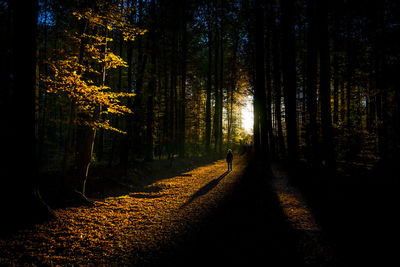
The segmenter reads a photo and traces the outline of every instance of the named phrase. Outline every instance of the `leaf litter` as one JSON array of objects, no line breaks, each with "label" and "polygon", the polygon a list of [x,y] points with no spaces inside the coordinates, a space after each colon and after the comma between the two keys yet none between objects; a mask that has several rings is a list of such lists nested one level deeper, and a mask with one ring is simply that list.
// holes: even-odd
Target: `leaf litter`
[{"label": "leaf litter", "polygon": [[223,159],[219,161],[194,169],[181,175],[166,179],[156,181],[147,186],[140,192],[131,192],[125,195],[117,196],[94,201],[94,206],[69,207],[56,210],[57,218],[51,221],[33,226],[33,228],[20,230],[11,236],[4,238],[0,238],[0,265],[136,265],[142,265],[172,246],[177,245],[182,235],[208,214],[222,198],[232,190],[238,176],[234,174],[243,170],[245,163],[235,162],[236,168],[222,179],[211,189],[195,198],[191,199],[201,189],[225,173],[227,167]]}]

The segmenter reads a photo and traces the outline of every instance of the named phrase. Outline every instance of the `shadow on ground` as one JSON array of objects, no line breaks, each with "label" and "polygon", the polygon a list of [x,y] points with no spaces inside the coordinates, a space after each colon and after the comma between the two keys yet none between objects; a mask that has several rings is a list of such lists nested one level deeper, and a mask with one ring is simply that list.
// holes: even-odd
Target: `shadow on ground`
[{"label": "shadow on ground", "polygon": [[[134,162],[130,167],[127,175],[123,175],[122,169],[118,166],[108,167],[100,165],[91,167],[86,187],[86,194],[89,199],[101,200],[111,197],[117,197],[130,194],[134,197],[154,197],[144,194],[147,193],[156,192],[162,189],[148,185],[157,181],[174,177],[181,177],[183,178],[191,176],[188,172],[198,167],[213,163],[219,160],[214,157],[200,157],[196,158],[188,158],[182,159],[178,158],[173,160],[157,160],[150,162]],[[77,205],[60,198],[59,190],[62,183],[61,178],[61,173],[56,172],[42,173],[41,186],[41,191],[43,197],[50,207],[55,208],[61,208]]]},{"label": "shadow on ground", "polygon": [[399,235],[397,215],[399,199],[398,184],[391,181],[387,182],[383,180],[392,175],[383,171],[364,175],[353,174],[349,176],[332,175],[303,166],[298,172],[296,178],[300,181],[299,186],[314,210],[318,220],[325,231],[334,249],[336,261],[334,266],[392,266],[394,262],[398,261],[398,241]]},{"label": "shadow on ground", "polygon": [[197,198],[201,196],[206,194],[218,185],[218,183],[231,171],[227,171],[217,178],[211,181],[202,187],[190,197],[191,198],[180,207],[182,208],[188,205]]},{"label": "shadow on ground", "polygon": [[[256,171],[254,164],[250,164],[246,169],[232,192],[225,197],[201,223],[195,224],[173,244],[162,252],[157,258],[153,258],[142,266],[303,266],[302,261],[297,252],[297,241],[296,233],[290,228],[280,207],[279,202],[268,182],[268,174]],[[228,173],[226,172],[218,178],[212,181],[194,194],[191,199],[195,198],[206,193],[218,184]]]}]

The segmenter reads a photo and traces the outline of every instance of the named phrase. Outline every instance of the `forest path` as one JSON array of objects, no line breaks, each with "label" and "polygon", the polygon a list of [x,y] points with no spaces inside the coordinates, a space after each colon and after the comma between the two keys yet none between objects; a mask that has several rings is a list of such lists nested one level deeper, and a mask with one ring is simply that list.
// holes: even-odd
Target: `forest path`
[{"label": "forest path", "polygon": [[303,258],[304,264],[316,266],[333,266],[333,250],[319,224],[315,217],[311,208],[302,194],[299,189],[289,184],[288,177],[288,173],[277,163],[271,163],[271,170],[273,174],[272,187],[278,198],[282,209],[291,227],[297,234],[298,239],[297,239],[299,251]]},{"label": "forest path", "polygon": [[174,177],[157,181],[144,187],[140,192],[136,191],[126,195],[95,201],[95,207],[72,207],[56,210],[58,218],[30,229],[21,230],[6,239],[0,239],[0,265],[45,264],[61,265],[72,264],[84,265],[153,266],[199,266],[223,264],[254,266],[263,263],[274,266],[303,266],[303,258],[298,255],[298,237],[289,224],[277,198],[264,174],[249,166],[247,158],[238,158],[233,162],[233,171],[227,173],[225,160],[220,160]]}]

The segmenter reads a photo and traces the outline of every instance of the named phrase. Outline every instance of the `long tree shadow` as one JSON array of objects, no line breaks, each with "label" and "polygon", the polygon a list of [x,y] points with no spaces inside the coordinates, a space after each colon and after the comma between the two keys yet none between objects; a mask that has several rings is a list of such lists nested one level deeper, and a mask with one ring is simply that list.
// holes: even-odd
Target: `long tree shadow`
[{"label": "long tree shadow", "polygon": [[149,162],[133,163],[130,167],[128,175],[121,178],[117,166],[111,168],[105,167],[94,168],[91,172],[91,176],[87,186],[87,194],[90,199],[105,199],[111,197],[117,197],[130,194],[134,197],[156,197],[154,196],[147,196],[146,193],[156,193],[162,190],[156,185],[151,185],[155,182],[175,177],[179,177],[183,179],[193,176],[189,172],[197,168],[206,166],[217,162],[219,159],[215,157],[200,157],[196,158],[174,159],[174,163],[171,167],[170,160],[165,159]]},{"label": "long tree shadow", "polygon": [[218,183],[231,171],[227,171],[217,178],[211,181],[202,187],[190,197],[190,199],[185,202],[181,207],[182,208],[188,205],[197,198],[208,193],[210,191],[215,187],[219,184]]},{"label": "long tree shadow", "polygon": [[[262,260],[266,265],[277,266],[304,266],[303,258],[298,251],[299,240],[296,233],[288,222],[279,201],[270,184],[271,175],[263,168],[258,168],[254,162],[250,162],[243,172],[231,174],[240,176],[231,190],[215,203],[211,205],[202,205],[201,209],[204,216],[186,229],[180,240],[173,244],[166,253],[159,258],[153,256],[154,266],[159,266],[166,262],[173,266],[209,266],[211,261],[213,266],[226,266],[230,265],[237,266],[257,266]],[[212,190],[229,172],[226,172],[219,177],[209,182],[192,195],[182,207],[187,205],[194,200]]]}]

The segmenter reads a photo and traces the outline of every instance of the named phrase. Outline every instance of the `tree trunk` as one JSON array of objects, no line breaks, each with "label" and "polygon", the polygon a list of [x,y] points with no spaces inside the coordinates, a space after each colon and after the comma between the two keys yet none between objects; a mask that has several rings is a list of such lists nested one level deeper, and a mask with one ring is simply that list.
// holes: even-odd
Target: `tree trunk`
[{"label": "tree trunk", "polygon": [[171,50],[172,48],[171,57],[171,70],[170,77],[171,75],[170,82],[170,110],[169,114],[170,122],[170,132],[169,136],[171,141],[170,142],[170,154],[173,158],[173,156],[176,151],[177,134],[177,99],[176,91],[177,81],[177,64],[176,57],[177,51],[176,53],[177,47],[177,31],[174,29],[172,33],[172,43]]},{"label": "tree trunk", "polygon": [[281,115],[281,57],[280,48],[279,31],[279,27],[276,21],[276,17],[274,16],[273,42],[272,48],[273,50],[273,78],[274,102],[275,117],[277,132],[277,137],[278,141],[277,146],[278,157],[284,158],[286,155],[286,151],[283,136],[282,124]]},{"label": "tree trunk", "polygon": [[[272,22],[272,16],[268,14],[265,15],[267,37],[264,41],[265,45],[265,68],[266,90],[266,119],[268,134],[268,142],[269,146],[268,149],[268,153],[271,157],[275,152],[275,139],[273,134],[272,121],[272,114],[271,110],[272,104],[272,89],[271,66],[271,46],[272,28],[271,30]],[[266,10],[268,13],[272,12],[270,4],[269,3]]]},{"label": "tree trunk", "polygon": [[185,157],[185,149],[186,125],[185,121],[186,117],[186,74],[187,46],[187,31],[186,27],[187,27],[186,9],[185,4],[183,4],[182,11],[182,56],[181,69],[182,73],[181,88],[181,102],[180,125],[180,132],[179,143],[180,141],[179,150],[179,155],[181,158]]},{"label": "tree trunk", "polygon": [[[93,151],[96,133],[96,129],[95,126],[87,127],[89,126],[82,126],[79,133],[78,138],[77,144],[78,144],[77,169],[77,177],[79,185],[81,188],[81,192],[83,196],[85,196],[86,190],[86,183],[87,181],[89,168],[92,160],[93,155]],[[95,123],[100,121],[101,111],[102,108],[100,104],[97,104],[94,110],[91,118],[89,118],[91,122]],[[107,53],[107,46],[108,30],[107,25],[104,25],[105,30],[104,41],[103,59],[105,60]],[[103,88],[105,86],[106,70],[105,62],[102,67],[102,71],[101,84]]]},{"label": "tree trunk", "polygon": [[264,26],[263,9],[259,0],[256,1],[255,12],[256,17],[255,26],[255,84],[254,115],[257,119],[259,124],[260,139],[259,140],[260,147],[256,149],[257,153],[256,156],[261,159],[268,159],[268,131],[267,126],[266,105],[265,82],[264,59]]},{"label": "tree trunk", "polygon": [[333,37],[333,97],[334,101],[333,106],[333,123],[337,125],[339,122],[339,54],[338,56],[339,50],[339,20],[338,16],[337,11],[338,10],[334,9],[334,16]]},{"label": "tree trunk", "polygon": [[218,152],[219,136],[219,113],[220,109],[219,105],[220,101],[219,99],[220,95],[219,84],[219,70],[218,66],[219,50],[219,46],[218,21],[217,16],[218,18],[218,14],[216,14],[215,36],[215,58],[214,65],[215,63],[214,72],[214,78],[215,84],[214,88],[215,100],[215,107],[213,124],[214,138],[214,152],[216,153]]},{"label": "tree trunk", "polygon": [[[145,141],[142,136],[143,136],[144,122],[144,117],[145,113],[144,106],[145,97],[143,88],[145,71],[147,62],[147,55],[144,51],[144,36],[138,36],[135,42],[137,43],[137,62],[138,68],[136,76],[135,91],[134,90],[135,95],[134,97],[132,109],[133,113],[133,117],[132,150],[135,156],[139,157],[143,156],[143,150]],[[143,26],[143,0],[138,0],[138,26],[141,27]]]},{"label": "tree trunk", "polygon": [[317,45],[316,26],[316,0],[309,0],[307,7],[307,18],[308,22],[307,39],[307,106],[309,118],[308,130],[308,134],[310,137],[309,143],[311,147],[308,151],[310,153],[309,157],[312,165],[319,166],[319,152],[318,137],[317,120],[316,122],[317,114],[317,92],[316,88],[317,78],[317,50],[316,43]]},{"label": "tree trunk", "polygon": [[[13,22],[11,30],[13,34],[12,43],[12,60],[16,63],[12,71],[14,78],[14,83],[7,88],[7,98],[0,101],[1,110],[6,110],[7,114],[3,123],[4,127],[1,133],[1,139],[4,143],[2,150],[4,156],[1,162],[2,176],[0,180],[0,204],[3,216],[0,231],[7,231],[19,225],[46,219],[52,216],[52,212],[40,197],[39,188],[40,183],[38,165],[37,104],[38,93],[36,84],[37,44],[36,40],[38,8],[38,1],[31,1],[23,6],[16,6],[17,2],[10,1],[9,6]],[[19,200],[14,201],[17,195]]]},{"label": "tree trunk", "polygon": [[232,52],[232,56],[230,72],[230,83],[227,94],[228,104],[227,102],[228,119],[227,140],[227,144],[228,148],[230,148],[232,143],[233,125],[233,109],[235,97],[235,92],[237,81],[237,58],[238,48],[239,38],[237,29],[234,29],[234,40]]},{"label": "tree trunk", "polygon": [[321,120],[323,144],[323,159],[326,163],[326,167],[330,170],[335,170],[335,152],[333,146],[333,139],[332,120],[331,111],[330,66],[329,42],[328,21],[328,3],[324,3],[318,2],[319,30],[319,40],[320,62],[320,87],[321,109]]},{"label": "tree trunk", "polygon": [[283,48],[282,46],[283,60],[283,76],[285,103],[285,118],[287,133],[288,155],[289,164],[296,164],[298,160],[298,144],[296,110],[296,60],[295,49],[294,20],[294,5],[293,1],[287,0],[282,0],[282,40]]},{"label": "tree trunk", "polygon": [[[211,20],[209,20],[208,23],[208,67],[207,71],[206,104],[205,125],[205,149],[206,153],[210,153],[211,137],[211,102],[212,80],[212,35]],[[208,3],[208,13],[211,13],[210,8]]]},{"label": "tree trunk", "polygon": [[[220,70],[219,79],[220,79],[219,84],[219,99],[218,109],[219,107],[218,116],[219,114],[218,123],[218,154],[222,156],[223,136],[223,109],[224,87],[224,62],[223,35],[223,23],[222,19],[221,17],[220,35],[220,59],[219,72]],[[221,16],[222,17],[223,13]]]},{"label": "tree trunk", "polygon": [[154,142],[153,137],[154,131],[153,126],[154,128],[154,103],[155,91],[156,81],[155,83],[156,75],[156,42],[155,29],[156,21],[155,23],[156,18],[155,9],[155,0],[152,0],[150,4],[150,10],[151,24],[149,32],[149,40],[151,47],[151,56],[150,62],[151,60],[150,71],[150,79],[148,84],[147,105],[147,118],[146,123],[147,121],[146,130],[146,150],[145,159],[148,161],[152,161],[154,152]]}]

